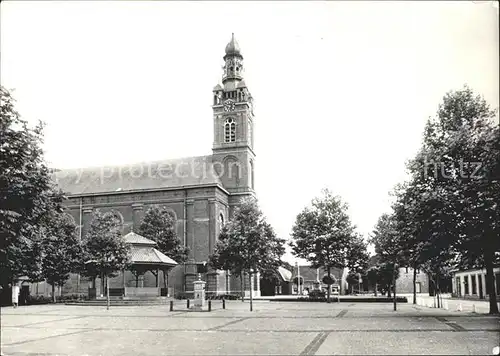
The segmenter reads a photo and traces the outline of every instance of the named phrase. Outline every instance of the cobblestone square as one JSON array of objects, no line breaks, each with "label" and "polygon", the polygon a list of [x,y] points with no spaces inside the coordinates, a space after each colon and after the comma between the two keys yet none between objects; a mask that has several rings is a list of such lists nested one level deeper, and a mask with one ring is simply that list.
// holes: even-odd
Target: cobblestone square
[{"label": "cobblestone square", "polygon": [[465,354],[480,355],[491,354],[492,348],[500,344],[500,318],[485,315],[417,307],[411,304],[399,304],[397,312],[392,311],[392,304],[360,303],[340,303],[254,302],[254,311],[250,313],[248,302],[232,301],[226,303],[226,309],[222,309],[220,302],[214,302],[212,312],[188,312],[183,302],[176,302],[173,313],[168,306],[139,306],[113,307],[109,310],[101,306],[76,306],[50,305],[13,308],[2,308],[1,331],[2,351],[4,355],[26,355],[30,354],[55,355],[272,355],[399,354],[420,355],[444,354],[461,355]]}]

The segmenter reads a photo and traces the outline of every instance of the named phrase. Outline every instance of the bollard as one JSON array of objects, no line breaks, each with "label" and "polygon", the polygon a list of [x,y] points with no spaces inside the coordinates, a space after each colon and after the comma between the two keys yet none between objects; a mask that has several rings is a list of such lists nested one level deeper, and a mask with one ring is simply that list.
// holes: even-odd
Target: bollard
[{"label": "bollard", "polygon": [[462,305],[460,302],[457,307],[457,311],[461,312],[462,310]]},{"label": "bollard", "polygon": [[209,300],[208,303],[208,311],[211,312],[212,307],[211,300]]},{"label": "bollard", "polygon": [[170,311],[173,311],[173,301],[170,301]]},{"label": "bollard", "polygon": [[225,309],[225,299],[222,299],[222,308]]},{"label": "bollard", "polygon": [[476,313],[476,307],[474,303],[472,306],[472,313]]},{"label": "bollard", "polygon": [[187,299],[187,309],[191,308],[190,307],[190,301],[191,300]]}]

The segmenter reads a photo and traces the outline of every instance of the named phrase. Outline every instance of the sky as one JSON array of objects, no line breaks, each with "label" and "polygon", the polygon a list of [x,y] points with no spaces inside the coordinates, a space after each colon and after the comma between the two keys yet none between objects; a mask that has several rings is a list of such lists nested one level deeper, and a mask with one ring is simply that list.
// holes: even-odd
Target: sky
[{"label": "sky", "polygon": [[[469,85],[495,108],[499,106],[499,61],[498,8],[494,2],[483,1],[435,2],[249,2],[72,1],[68,2],[3,1],[1,5],[1,84],[14,92],[17,109],[29,123],[46,122],[44,150],[51,167],[66,168],[113,165],[210,154],[213,141],[212,88],[221,81],[224,49],[234,32],[244,57],[245,81],[255,100],[255,186],[261,208],[280,237],[289,238],[296,215],[327,187],[349,204],[349,213],[359,232],[367,238],[380,215],[390,210],[390,192],[395,184],[405,181],[405,162],[415,154],[420,144],[425,120],[434,114],[445,93]],[[285,259],[294,262],[289,253]]]}]

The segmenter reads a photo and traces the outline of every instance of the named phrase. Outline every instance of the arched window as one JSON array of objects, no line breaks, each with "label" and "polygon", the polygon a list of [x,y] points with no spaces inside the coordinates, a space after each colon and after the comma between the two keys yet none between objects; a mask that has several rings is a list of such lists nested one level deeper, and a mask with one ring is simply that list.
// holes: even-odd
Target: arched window
[{"label": "arched window", "polygon": [[235,142],[235,123],[233,119],[232,118],[228,118],[225,122],[224,126],[225,138],[225,142]]}]

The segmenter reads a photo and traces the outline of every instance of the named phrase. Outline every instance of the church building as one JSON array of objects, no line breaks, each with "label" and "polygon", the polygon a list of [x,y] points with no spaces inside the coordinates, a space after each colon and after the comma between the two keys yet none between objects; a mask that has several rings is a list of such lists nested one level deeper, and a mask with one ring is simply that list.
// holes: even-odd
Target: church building
[{"label": "church building", "polygon": [[[55,180],[68,197],[65,204],[76,225],[80,227],[82,237],[88,231],[93,213],[96,209],[114,212],[122,223],[123,235],[137,230],[147,209],[152,206],[165,206],[175,215],[178,237],[190,249],[188,261],[175,267],[169,274],[169,287],[177,292],[193,292],[193,281],[198,278],[197,267],[207,261],[215,246],[221,227],[230,217],[242,198],[254,196],[254,126],[253,99],[243,79],[244,67],[243,56],[239,46],[233,35],[225,50],[222,81],[213,88],[213,141],[212,154],[204,156],[171,159],[120,166],[62,170],[55,173]],[[203,276],[207,291],[215,293],[240,292],[240,279],[223,271],[209,270]],[[132,286],[136,282],[134,275],[123,275],[110,280],[110,288],[125,284]],[[155,276],[145,274],[140,283],[145,287],[153,283]],[[63,293],[76,293],[74,277]],[[88,283],[82,279],[78,284],[79,293],[86,293]],[[256,276],[254,286],[254,295],[259,295],[259,281]]]}]

